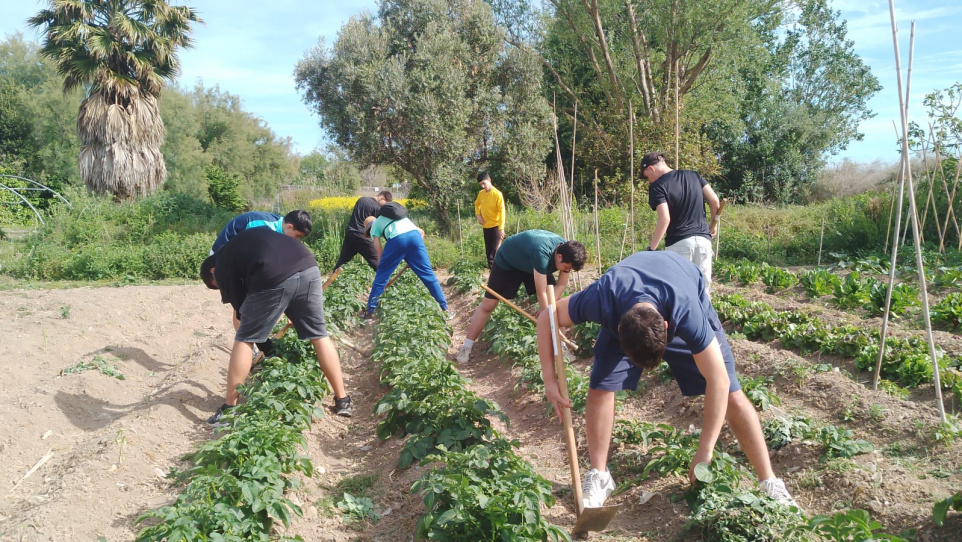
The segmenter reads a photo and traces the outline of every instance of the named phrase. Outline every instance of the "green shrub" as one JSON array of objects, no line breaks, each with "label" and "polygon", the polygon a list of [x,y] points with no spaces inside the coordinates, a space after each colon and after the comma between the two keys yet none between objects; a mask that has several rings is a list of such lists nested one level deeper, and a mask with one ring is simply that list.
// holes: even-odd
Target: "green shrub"
[{"label": "green shrub", "polygon": [[239,180],[236,174],[229,174],[217,166],[209,166],[206,172],[206,176],[208,184],[208,194],[212,202],[218,207],[234,212],[243,212],[248,206],[247,202],[239,195]]}]

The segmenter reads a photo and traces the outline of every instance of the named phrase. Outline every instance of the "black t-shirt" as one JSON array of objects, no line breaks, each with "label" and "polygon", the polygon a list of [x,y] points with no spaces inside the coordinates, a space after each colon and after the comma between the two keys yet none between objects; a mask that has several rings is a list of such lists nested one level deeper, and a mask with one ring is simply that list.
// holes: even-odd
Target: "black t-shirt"
[{"label": "black t-shirt", "polygon": [[240,232],[216,253],[214,275],[224,303],[230,303],[238,312],[247,295],[275,287],[296,273],[318,265],[314,255],[301,241],[267,228],[254,228]]},{"label": "black t-shirt", "polygon": [[664,174],[649,186],[649,204],[652,210],[665,201],[668,205],[670,221],[666,234],[665,245],[669,246],[691,236],[701,236],[711,239],[706,218],[705,204],[702,189],[709,183],[696,172],[688,170],[674,170]]},{"label": "black t-shirt", "polygon": [[379,208],[376,199],[371,197],[361,197],[356,203],[353,210],[346,229],[347,233],[363,237],[364,233],[364,222],[367,217],[376,216]]}]

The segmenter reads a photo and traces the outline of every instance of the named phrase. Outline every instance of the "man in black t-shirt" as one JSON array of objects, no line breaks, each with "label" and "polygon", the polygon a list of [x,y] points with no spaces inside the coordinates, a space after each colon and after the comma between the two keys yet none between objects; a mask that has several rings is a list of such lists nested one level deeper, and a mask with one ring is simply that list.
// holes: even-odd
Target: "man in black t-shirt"
[{"label": "man in black t-shirt", "polygon": [[345,235],[340,254],[333,270],[335,270],[346,264],[357,254],[361,254],[371,268],[377,272],[379,257],[372,240],[364,236],[364,227],[365,219],[372,216],[376,217],[380,206],[392,201],[391,191],[383,190],[375,198],[365,197],[359,198],[354,207],[346,228]]},{"label": "man in black t-shirt", "polygon": [[694,263],[701,270],[707,284],[711,284],[712,258],[711,233],[706,218],[704,206],[707,201],[712,219],[719,213],[719,199],[707,181],[694,171],[686,170],[673,170],[667,164],[663,154],[651,151],[642,158],[641,173],[650,182],[649,193],[649,205],[657,214],[657,219],[648,250],[656,250],[664,235],[666,250],[675,252]]},{"label": "man in black t-shirt", "polygon": [[345,390],[338,354],[327,332],[324,319],[322,281],[316,259],[307,247],[298,240],[267,228],[255,228],[241,231],[217,252],[202,263],[200,273],[207,288],[220,290],[222,302],[231,304],[240,323],[237,329],[229,363],[225,402],[207,422],[211,425],[220,425],[222,413],[238,403],[237,386],[245,381],[251,369],[253,344],[266,342],[282,314],[286,314],[301,340],[309,340],[314,347],[317,360],[335,395],[335,412],[342,416],[351,416],[352,402]]}]

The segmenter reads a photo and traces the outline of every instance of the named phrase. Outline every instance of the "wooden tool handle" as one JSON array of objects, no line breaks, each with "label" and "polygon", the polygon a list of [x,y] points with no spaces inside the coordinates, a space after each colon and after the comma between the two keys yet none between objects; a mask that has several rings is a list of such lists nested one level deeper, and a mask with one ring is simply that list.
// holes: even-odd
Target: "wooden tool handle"
[{"label": "wooden tool handle", "polygon": [[[548,288],[548,303],[549,317],[551,324],[552,350],[554,356],[556,376],[560,393],[565,401],[570,402],[564,360],[561,347],[561,336],[553,288]],[[562,407],[562,417],[565,428],[565,437],[572,480],[572,488],[575,501],[575,508],[579,516],[583,508],[583,496],[581,484],[580,468],[577,456],[577,445],[572,422],[571,409],[567,407]]]},{"label": "wooden tool handle", "polygon": [[[537,325],[537,318],[536,318],[511,301],[505,298],[485,284],[481,284],[482,288],[509,307],[518,312]],[[577,346],[570,340],[558,331],[562,341],[573,350],[577,350]],[[554,294],[553,287],[549,286],[550,295],[549,299],[553,299]]]},{"label": "wooden tool handle", "polygon": [[332,282],[340,275],[344,268],[338,268],[332,273],[322,286],[322,291],[325,291]]},{"label": "wooden tool handle", "polygon": [[405,265],[400,272],[399,272],[386,284],[385,289],[389,287],[409,268],[408,264],[405,264]]}]

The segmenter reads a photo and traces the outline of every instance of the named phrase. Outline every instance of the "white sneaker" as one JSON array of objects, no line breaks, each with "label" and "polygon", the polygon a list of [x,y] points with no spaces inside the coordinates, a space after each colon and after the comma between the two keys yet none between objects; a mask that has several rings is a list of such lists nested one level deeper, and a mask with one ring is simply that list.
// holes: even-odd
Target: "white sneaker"
[{"label": "white sneaker", "polygon": [[469,360],[473,345],[471,346],[462,345],[459,350],[456,356],[456,361],[459,363],[465,363],[469,361]]},{"label": "white sneaker", "polygon": [[603,506],[605,501],[612,493],[616,487],[612,477],[609,471],[602,472],[593,468],[586,473],[582,486],[584,508],[598,508]]},{"label": "white sneaker", "polygon": [[255,344],[252,348],[252,360],[257,360],[261,352],[260,351],[259,349]]},{"label": "white sneaker", "polygon": [[801,508],[790,494],[785,485],[783,480],[779,478],[773,478],[761,481],[758,485],[761,491],[782,505],[788,507],[794,507],[801,513]]}]

